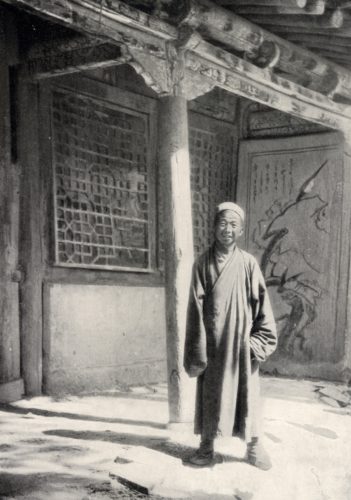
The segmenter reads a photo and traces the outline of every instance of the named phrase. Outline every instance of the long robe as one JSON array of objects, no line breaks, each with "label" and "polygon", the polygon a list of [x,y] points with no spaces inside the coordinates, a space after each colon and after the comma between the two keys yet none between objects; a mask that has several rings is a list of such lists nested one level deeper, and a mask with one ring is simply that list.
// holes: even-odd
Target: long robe
[{"label": "long robe", "polygon": [[193,267],[193,275],[188,308],[184,363],[185,370],[191,377],[198,377],[195,418],[195,432],[210,439],[219,436],[238,436],[248,441],[253,436],[258,434],[257,428],[259,389],[258,369],[259,363],[265,360],[276,348],[277,338],[275,323],[263,276],[255,258],[237,247],[220,272],[215,263],[214,245],[198,258]]}]

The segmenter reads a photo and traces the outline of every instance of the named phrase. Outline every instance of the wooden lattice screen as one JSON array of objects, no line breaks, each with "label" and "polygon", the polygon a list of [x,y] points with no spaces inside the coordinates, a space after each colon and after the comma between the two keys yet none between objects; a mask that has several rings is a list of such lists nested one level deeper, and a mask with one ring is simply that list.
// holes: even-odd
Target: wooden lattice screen
[{"label": "wooden lattice screen", "polygon": [[204,251],[211,242],[213,235],[213,224],[215,208],[217,204],[223,201],[233,200],[233,187],[235,175],[236,157],[236,139],[233,126],[205,116],[190,112],[189,127],[189,145],[191,161],[191,180],[194,236],[194,248],[196,256]]},{"label": "wooden lattice screen", "polygon": [[150,203],[148,147],[149,140],[148,119],[146,114],[68,91],[57,89],[52,93],[52,117],[55,215],[55,260],[57,264],[74,267],[146,270],[151,266],[150,247]]},{"label": "wooden lattice screen", "polygon": [[[194,249],[195,256],[199,255],[211,244],[213,237],[213,228],[215,208],[219,202],[233,200],[234,187],[236,175],[237,136],[233,125],[195,112],[189,112],[189,147],[191,167],[192,223],[193,221]],[[159,246],[159,267],[164,268],[164,257],[162,191],[162,179],[159,179]]]}]

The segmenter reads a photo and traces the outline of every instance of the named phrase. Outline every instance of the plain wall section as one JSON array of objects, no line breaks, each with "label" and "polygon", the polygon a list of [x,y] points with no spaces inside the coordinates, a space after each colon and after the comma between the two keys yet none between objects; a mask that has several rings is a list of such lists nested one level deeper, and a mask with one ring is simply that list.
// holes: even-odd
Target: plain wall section
[{"label": "plain wall section", "polygon": [[113,388],[120,385],[144,384],[166,380],[166,344],[164,309],[165,305],[164,287],[139,287],[99,285],[57,284],[44,284],[44,316],[45,320],[44,349],[44,392],[52,394],[66,392],[75,392],[105,388]]}]

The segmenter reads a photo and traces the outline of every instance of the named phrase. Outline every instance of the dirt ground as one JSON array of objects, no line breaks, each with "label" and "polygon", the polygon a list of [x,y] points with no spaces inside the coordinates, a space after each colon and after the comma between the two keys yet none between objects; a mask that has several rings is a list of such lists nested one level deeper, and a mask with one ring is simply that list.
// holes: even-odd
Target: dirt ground
[{"label": "dirt ground", "polygon": [[40,397],[0,406],[0,498],[22,500],[84,500],[177,498],[223,500],[349,500],[351,496],[351,388],[332,384],[272,378],[262,378],[262,391],[265,397],[264,416],[265,443],[273,462],[273,468],[266,473],[253,468],[244,461],[245,445],[237,439],[219,440],[217,450],[224,458],[224,462],[209,469],[195,469],[184,466],[181,460],[195,449],[198,439],[189,432],[171,433],[167,428],[167,390],[165,384],[59,398]]}]

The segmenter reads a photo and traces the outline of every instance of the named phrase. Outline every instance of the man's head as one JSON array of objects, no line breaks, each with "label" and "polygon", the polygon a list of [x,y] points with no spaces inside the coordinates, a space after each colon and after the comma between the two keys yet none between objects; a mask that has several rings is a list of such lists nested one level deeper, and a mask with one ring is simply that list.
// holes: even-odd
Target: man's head
[{"label": "man's head", "polygon": [[244,216],[244,211],[237,204],[230,202],[225,202],[218,205],[216,209],[215,224],[215,235],[216,241],[224,247],[229,248],[235,245],[238,239],[243,234]]}]

